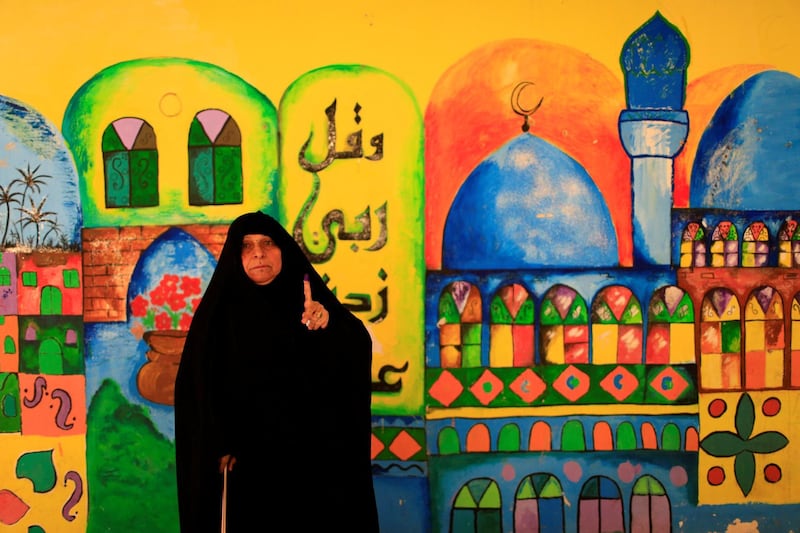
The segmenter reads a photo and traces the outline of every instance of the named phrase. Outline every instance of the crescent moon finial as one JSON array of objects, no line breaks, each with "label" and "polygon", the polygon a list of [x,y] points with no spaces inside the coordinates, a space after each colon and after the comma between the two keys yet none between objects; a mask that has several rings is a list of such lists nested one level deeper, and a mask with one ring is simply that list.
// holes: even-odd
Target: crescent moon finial
[{"label": "crescent moon finial", "polygon": [[511,98],[510,97],[512,110],[517,114],[524,117],[524,121],[521,128],[523,132],[528,132],[530,128],[529,123],[529,117],[535,113],[543,103],[543,97],[540,98],[538,102],[534,107],[527,109],[522,106],[520,101],[522,92],[526,87],[534,85],[534,83],[530,81],[523,81],[516,85],[512,91]]}]

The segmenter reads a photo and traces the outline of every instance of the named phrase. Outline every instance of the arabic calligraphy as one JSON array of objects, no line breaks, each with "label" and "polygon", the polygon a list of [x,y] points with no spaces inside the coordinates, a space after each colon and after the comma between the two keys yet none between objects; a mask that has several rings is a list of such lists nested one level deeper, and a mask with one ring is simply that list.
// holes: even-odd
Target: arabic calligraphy
[{"label": "arabic calligraphy", "polygon": [[[325,157],[320,161],[315,163],[310,161],[306,155],[306,151],[313,137],[313,132],[311,132],[299,151],[298,160],[301,168],[309,172],[318,172],[328,167],[334,160],[358,158],[364,157],[362,142],[363,131],[360,129],[347,135],[346,144],[351,149],[344,151],[336,151],[337,136],[335,116],[336,116],[337,100],[335,99],[325,110],[327,121],[327,151]],[[383,158],[383,132],[370,138],[370,146],[375,149],[374,153],[365,157],[366,160],[377,161]],[[357,105],[357,110],[361,107]]]},{"label": "arabic calligraphy", "polygon": [[398,378],[394,383],[389,383],[386,379],[387,373],[404,373],[407,371],[409,364],[407,360],[402,367],[395,367],[391,365],[385,365],[379,370],[378,381],[373,381],[371,384],[371,390],[374,392],[399,392],[402,388],[402,378]]},{"label": "arabic calligraphy", "polygon": [[[372,382],[372,391],[377,392],[399,392],[402,388],[402,379],[397,379],[397,381],[391,383],[387,381],[387,375],[391,373],[405,373],[408,368],[408,361],[406,361],[401,368],[391,365],[386,365],[382,366],[378,375],[380,380]],[[343,305],[353,313],[373,311],[373,299],[370,294],[364,293],[351,292],[341,299]],[[388,287],[384,286],[378,292],[378,299],[380,303],[378,306],[378,310],[368,321],[375,324],[382,322],[388,314],[389,309],[388,302]],[[383,269],[377,275],[384,281],[388,277]],[[336,294],[337,290],[334,286],[331,290]],[[323,279],[328,279],[326,275]]]},{"label": "arabic calligraphy", "polygon": [[[349,229],[343,211],[339,209],[334,209],[328,212],[322,219],[322,232],[327,238],[327,244],[321,252],[313,252],[306,243],[303,231],[307,217],[318,196],[319,188],[317,183],[307,201],[302,208],[293,228],[293,234],[294,238],[312,263],[324,263],[332,257],[336,248],[337,239],[343,241],[369,241],[372,237],[372,223],[369,205],[363,211],[354,217],[354,222]],[[364,250],[370,251],[378,251],[387,244],[386,211],[386,203],[374,211],[380,226],[379,234],[377,240]],[[337,227],[336,238],[332,229],[335,223]],[[352,229],[353,225],[357,229]]]},{"label": "arabic calligraphy", "polygon": [[[368,241],[372,239],[372,219],[369,206],[355,216],[352,224],[348,226],[344,212],[339,209],[333,209],[323,216],[321,225],[322,233],[326,237],[324,250],[316,252],[306,243],[304,230],[312,208],[318,200],[321,189],[321,180],[318,173],[325,169],[338,159],[346,159],[363,158],[372,161],[378,161],[383,158],[384,140],[383,132],[370,138],[370,145],[375,151],[370,155],[364,156],[364,151],[362,146],[363,130],[359,129],[349,134],[346,140],[348,150],[336,151],[337,137],[336,120],[337,100],[335,99],[324,111],[327,119],[327,149],[325,157],[317,162],[311,161],[306,153],[314,134],[312,130],[299,151],[298,160],[300,167],[312,174],[312,186],[310,194],[301,209],[293,229],[293,236],[313,264],[327,262],[334,254],[337,241]],[[388,241],[387,220],[387,205],[385,201],[381,206],[373,211],[379,227],[377,239],[364,250],[375,251],[382,249]],[[356,114],[355,123],[360,123],[361,106],[357,103],[354,109]],[[338,228],[334,239],[334,224]],[[359,248],[352,246],[354,251]]]},{"label": "arabic calligraphy", "polygon": [[[376,239],[363,250],[373,252],[383,249],[388,241],[387,218],[387,202],[372,211],[369,205],[351,220],[347,220],[343,209],[331,209],[321,219],[321,233],[313,232],[314,245],[323,237],[327,238],[321,251],[311,250],[304,231],[313,207],[319,198],[321,189],[320,172],[326,169],[337,160],[363,159],[375,162],[383,159],[384,149],[384,134],[380,133],[371,137],[369,143],[373,153],[365,155],[363,144],[364,134],[360,128],[348,134],[345,140],[346,150],[337,150],[337,98],[323,110],[327,120],[326,152],[323,158],[316,160],[307,153],[314,135],[311,131],[298,152],[298,165],[312,175],[311,190],[299,213],[292,230],[294,238],[311,262],[317,264],[327,262],[334,255],[338,241],[351,241],[351,251],[359,250],[358,242],[367,242],[373,240],[373,228]],[[385,321],[389,311],[388,287],[384,286],[377,292],[377,299],[368,293],[354,292],[348,293],[342,301],[343,305],[354,313],[373,313],[367,320],[374,325]],[[395,376],[407,372],[409,365],[407,360],[402,366],[383,365],[378,372],[378,380],[371,383],[372,392],[398,393],[402,388],[402,378]],[[354,106],[356,124],[361,124],[360,103]],[[382,268],[379,273],[381,280],[386,281],[386,273]],[[373,216],[377,222],[374,229]],[[335,295],[337,288],[331,288]]]},{"label": "arabic calligraphy", "polygon": [[[372,310],[372,299],[369,294],[357,293],[348,293],[345,297],[351,301],[344,300],[342,304],[352,312],[360,312]],[[373,323],[379,323],[385,319],[388,313],[388,287],[383,287],[378,294],[379,299],[381,303],[377,314],[368,320]]]}]

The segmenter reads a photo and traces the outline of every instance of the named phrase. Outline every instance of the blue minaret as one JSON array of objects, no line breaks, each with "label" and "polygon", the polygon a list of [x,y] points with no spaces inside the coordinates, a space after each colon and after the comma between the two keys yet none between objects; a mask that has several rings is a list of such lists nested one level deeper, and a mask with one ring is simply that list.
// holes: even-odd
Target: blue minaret
[{"label": "blue minaret", "polygon": [[673,161],[684,145],[688,132],[688,114],[683,108],[686,84],[686,71],[689,61],[688,45],[683,35],[657,11],[654,16],[632,34],[623,47],[620,62],[624,73],[627,108],[620,113],[619,130],[623,146],[632,161],[633,221],[633,249],[635,266],[670,264],[671,238],[671,212],[673,200]]}]

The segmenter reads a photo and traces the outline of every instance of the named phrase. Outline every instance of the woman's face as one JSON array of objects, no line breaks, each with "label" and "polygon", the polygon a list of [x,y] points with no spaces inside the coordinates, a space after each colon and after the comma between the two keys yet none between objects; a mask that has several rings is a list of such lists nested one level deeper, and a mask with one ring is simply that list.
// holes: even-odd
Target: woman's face
[{"label": "woman's face", "polygon": [[268,284],[280,273],[282,266],[282,257],[281,250],[269,236],[261,234],[246,234],[243,239],[241,253],[242,264],[246,274],[253,282],[259,285],[264,285]]}]

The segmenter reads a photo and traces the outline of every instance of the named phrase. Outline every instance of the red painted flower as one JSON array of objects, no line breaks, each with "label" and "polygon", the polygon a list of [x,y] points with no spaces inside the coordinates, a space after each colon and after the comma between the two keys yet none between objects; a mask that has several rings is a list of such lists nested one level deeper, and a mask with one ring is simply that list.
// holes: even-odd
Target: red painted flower
[{"label": "red painted flower", "polygon": [[188,330],[195,310],[200,301],[202,292],[202,286],[200,277],[182,276],[171,274],[165,274],[161,279],[158,285],[147,293],[137,295],[131,302],[131,314],[140,320],[142,327],[147,330]]}]

